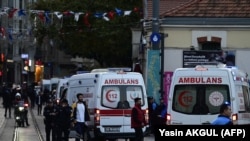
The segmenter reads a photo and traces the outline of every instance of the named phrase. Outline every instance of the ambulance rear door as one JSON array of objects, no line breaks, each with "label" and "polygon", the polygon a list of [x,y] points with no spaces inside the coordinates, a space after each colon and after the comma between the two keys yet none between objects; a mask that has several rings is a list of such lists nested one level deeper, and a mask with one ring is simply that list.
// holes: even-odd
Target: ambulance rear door
[{"label": "ambulance rear door", "polygon": [[142,108],[146,109],[147,102],[144,100],[146,99],[145,90],[143,83],[139,82],[140,80],[135,76],[128,75],[124,75],[114,78],[115,77],[110,77],[104,80],[104,82],[101,88],[100,117],[100,129],[101,133],[108,134],[113,134],[115,133],[118,137],[120,136],[122,137],[126,135],[123,133],[134,133],[134,129],[131,128],[131,111],[134,105],[134,100],[137,96],[138,97],[142,98]]},{"label": "ambulance rear door", "polygon": [[171,117],[171,124],[209,124],[217,115],[219,111],[219,106],[225,101],[231,100],[230,99],[229,93],[230,81],[228,78],[228,73],[222,73],[222,71],[217,69],[211,69],[206,70],[183,70],[177,71],[173,78],[173,92],[170,104],[168,111]]}]

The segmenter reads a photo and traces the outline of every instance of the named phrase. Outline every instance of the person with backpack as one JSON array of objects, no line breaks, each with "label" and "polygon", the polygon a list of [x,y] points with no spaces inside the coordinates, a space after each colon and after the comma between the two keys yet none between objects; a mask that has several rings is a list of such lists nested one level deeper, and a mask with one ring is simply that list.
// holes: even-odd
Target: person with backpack
[{"label": "person with backpack", "polygon": [[[79,93],[77,95],[77,102],[73,103],[72,107],[73,113],[72,117],[74,121],[74,127],[77,133],[81,136],[82,140],[84,140],[84,135],[86,131],[84,130],[86,130],[86,126],[88,126],[88,121],[90,121],[90,117],[87,107],[86,103],[83,100],[83,94]],[[75,141],[80,141],[80,139],[79,138],[75,138]]]}]

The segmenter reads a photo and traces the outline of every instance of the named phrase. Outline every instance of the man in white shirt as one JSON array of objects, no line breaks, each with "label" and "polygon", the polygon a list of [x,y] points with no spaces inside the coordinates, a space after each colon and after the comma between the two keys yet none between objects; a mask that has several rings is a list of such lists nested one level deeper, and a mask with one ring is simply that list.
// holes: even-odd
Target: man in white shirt
[{"label": "man in white shirt", "polygon": [[[90,119],[89,113],[86,104],[85,106],[85,102],[83,100],[83,94],[79,93],[78,95],[77,93],[77,97],[78,101],[72,105],[73,113],[73,117],[75,121],[75,128],[77,133],[81,135],[82,139],[83,140],[85,130],[87,125],[87,121],[91,120]],[[80,139],[78,138],[76,138],[75,141],[80,141]]]}]

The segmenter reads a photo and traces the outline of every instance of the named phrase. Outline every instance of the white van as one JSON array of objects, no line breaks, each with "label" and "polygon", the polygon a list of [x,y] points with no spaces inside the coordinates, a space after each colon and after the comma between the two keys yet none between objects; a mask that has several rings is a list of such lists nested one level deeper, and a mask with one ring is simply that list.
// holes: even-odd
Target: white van
[{"label": "white van", "polygon": [[62,78],[61,80],[60,78],[56,89],[56,95],[57,101],[58,103],[61,97],[62,99],[62,95],[64,90],[67,86],[67,83],[69,78]]},{"label": "white van", "polygon": [[46,89],[50,91],[51,91],[51,83],[49,79],[42,79],[41,84],[42,93],[45,89]]},{"label": "white van", "polygon": [[57,86],[59,82],[60,78],[54,78],[56,77],[50,79],[50,84],[51,84],[50,86],[51,88],[50,87],[51,91],[56,90]]},{"label": "white van", "polygon": [[172,125],[185,125],[189,124],[196,125],[209,124],[217,117],[219,113],[220,105],[227,101],[231,104],[232,112],[232,119],[235,124],[250,124],[250,104],[249,85],[248,81],[247,74],[238,69],[233,67],[220,66],[198,66],[194,68],[180,68],[176,69],[172,78],[171,86],[169,96],[168,103],[168,107],[167,124]]},{"label": "white van", "polygon": [[[81,92],[84,96],[84,100],[87,101],[88,106],[90,113],[91,120],[89,125],[93,134],[94,140],[99,141],[108,139],[109,140],[115,140],[121,138],[127,139],[135,137],[134,131],[131,127],[131,111],[134,104],[134,99],[138,97],[142,98],[142,109],[145,113],[145,117],[148,124],[148,111],[147,98],[145,86],[143,78],[140,73],[132,72],[105,72],[93,71],[92,73],[88,73],[73,75],[68,79],[68,83],[66,95],[68,101],[71,106],[77,99],[76,95]],[[143,132],[146,134],[148,127],[148,125],[143,128]]]}]

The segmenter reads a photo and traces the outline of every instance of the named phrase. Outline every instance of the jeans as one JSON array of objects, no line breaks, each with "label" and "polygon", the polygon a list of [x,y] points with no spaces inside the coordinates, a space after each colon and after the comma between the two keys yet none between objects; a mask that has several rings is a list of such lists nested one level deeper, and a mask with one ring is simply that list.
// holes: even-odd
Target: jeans
[{"label": "jeans", "polygon": [[[77,133],[81,135],[82,140],[84,140],[84,137],[83,139],[84,135],[85,131],[84,132],[85,128],[85,123],[83,122],[77,122],[75,126],[75,129]],[[80,139],[78,138],[76,138],[75,141],[80,141]]]}]

